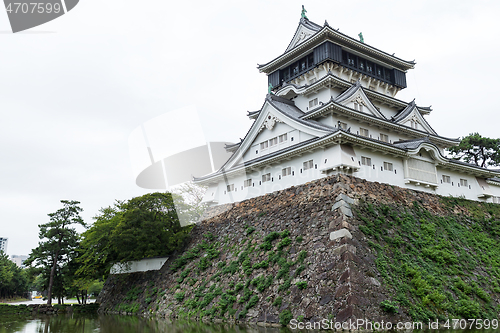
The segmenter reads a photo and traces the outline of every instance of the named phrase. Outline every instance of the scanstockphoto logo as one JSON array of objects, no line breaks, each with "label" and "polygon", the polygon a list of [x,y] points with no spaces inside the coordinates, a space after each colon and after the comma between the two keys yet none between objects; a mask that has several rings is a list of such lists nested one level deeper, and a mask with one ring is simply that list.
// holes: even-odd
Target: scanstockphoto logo
[{"label": "scanstockphoto logo", "polygon": [[13,33],[23,31],[38,26],[55,19],[65,14],[74,8],[78,4],[79,0],[56,0],[34,1],[4,0],[5,7]]}]

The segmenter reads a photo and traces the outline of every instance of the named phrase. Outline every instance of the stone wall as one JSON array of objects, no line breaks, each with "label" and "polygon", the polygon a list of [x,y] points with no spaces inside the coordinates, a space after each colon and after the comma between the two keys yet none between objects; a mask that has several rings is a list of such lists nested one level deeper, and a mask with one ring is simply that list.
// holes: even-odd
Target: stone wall
[{"label": "stone wall", "polygon": [[[392,298],[394,290],[384,284],[375,264],[375,256],[358,226],[363,222],[356,219],[355,207],[360,200],[381,203],[407,205],[417,201],[432,214],[444,214],[445,210],[438,196],[430,194],[367,181],[344,175],[336,175],[316,181],[241,202],[211,219],[207,219],[194,227],[188,245],[183,252],[173,256],[159,272],[147,275],[136,273],[127,277],[110,277],[99,300],[102,304],[101,312],[116,312],[125,309],[133,309],[132,313],[152,313],[170,318],[183,317],[202,319],[238,321],[276,325],[289,312],[290,318],[298,318],[305,321],[333,320],[340,322],[365,318],[372,321],[405,321],[410,319],[403,309],[395,313],[383,311],[379,303]],[[272,241],[270,250],[263,249],[266,237],[276,231],[281,235]],[[175,271],[176,260],[189,253],[193,255]],[[133,288],[143,292],[135,298],[129,291]],[[199,305],[209,297],[209,304]],[[226,267],[236,267],[232,273]],[[238,289],[239,282],[246,287]],[[260,265],[267,260],[269,265]],[[305,251],[305,258],[300,258]]]}]

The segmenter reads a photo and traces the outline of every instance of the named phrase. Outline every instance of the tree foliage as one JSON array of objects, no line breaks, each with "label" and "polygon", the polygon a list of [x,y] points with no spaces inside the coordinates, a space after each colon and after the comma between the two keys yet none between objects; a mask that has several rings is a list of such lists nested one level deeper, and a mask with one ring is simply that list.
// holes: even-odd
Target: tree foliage
[{"label": "tree foliage", "polygon": [[76,249],[78,245],[78,232],[71,226],[77,224],[86,226],[79,214],[82,210],[79,206],[79,201],[72,201],[60,200],[64,207],[48,215],[50,219],[48,223],[39,225],[40,230],[39,235],[40,241],[38,247],[33,249],[24,265],[33,265],[38,268],[47,283],[48,294],[47,299],[47,304],[51,304],[53,296],[57,296],[60,300],[65,294],[65,290],[69,282],[65,277],[67,276],[68,264],[76,255]]},{"label": "tree foliage", "polygon": [[[77,273],[81,276],[91,279],[99,279],[107,276],[111,267],[114,263],[123,262],[158,256],[165,256],[179,248],[183,243],[191,227],[181,227],[174,202],[173,194],[167,193],[152,193],[123,202],[116,202],[114,206],[102,208],[96,217],[93,226],[82,234],[79,262],[80,266]],[[178,197],[175,202],[180,202]]]},{"label": "tree foliage", "polygon": [[451,157],[457,160],[461,160],[468,163],[474,164],[481,167],[498,166],[500,165],[500,139],[494,139],[483,137],[477,133],[472,133],[465,137],[463,137],[459,145],[448,149],[452,156]]},{"label": "tree foliage", "polygon": [[17,266],[14,262],[12,262],[4,252],[0,251],[0,299],[4,298],[8,298],[17,296],[21,296],[28,291],[28,280],[26,272],[22,269]]}]

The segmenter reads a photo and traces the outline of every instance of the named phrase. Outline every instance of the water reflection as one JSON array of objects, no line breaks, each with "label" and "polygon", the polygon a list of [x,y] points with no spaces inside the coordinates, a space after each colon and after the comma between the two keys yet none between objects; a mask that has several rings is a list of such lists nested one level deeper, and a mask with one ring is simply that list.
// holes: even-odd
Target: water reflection
[{"label": "water reflection", "polygon": [[238,326],[234,326],[223,324],[205,324],[196,322],[180,321],[172,322],[155,318],[145,318],[133,316],[125,316],[97,315],[93,316],[77,314],[73,315],[39,316],[36,318],[27,318],[12,316],[0,316],[0,333],[109,333],[222,333],[286,333],[291,331],[284,328],[271,328]]},{"label": "water reflection", "polygon": [[[270,328],[246,326],[233,326],[225,324],[205,324],[197,322],[181,321],[172,322],[155,318],[145,318],[133,316],[89,315],[74,314],[74,315],[40,316],[36,317],[0,316],[0,333],[118,333],[280,333],[303,332],[298,330],[293,331],[285,328]],[[435,331],[419,331],[422,332],[470,333],[481,332],[493,332],[493,330],[444,330]]]}]

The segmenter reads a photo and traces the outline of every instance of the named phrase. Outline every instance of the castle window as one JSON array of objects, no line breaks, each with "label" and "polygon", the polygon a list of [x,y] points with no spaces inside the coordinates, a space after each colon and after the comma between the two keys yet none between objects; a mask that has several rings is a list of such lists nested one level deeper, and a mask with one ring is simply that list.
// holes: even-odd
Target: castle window
[{"label": "castle window", "polygon": [[384,162],[383,168],[385,169],[383,170],[392,171],[393,171],[393,164],[389,162]]},{"label": "castle window", "polygon": [[381,133],[380,136],[380,141],[387,142],[389,142],[389,138],[388,135]]},{"label": "castle window", "polygon": [[227,192],[231,192],[234,191],[234,184],[229,184],[231,185],[227,185]]},{"label": "castle window", "polygon": [[288,168],[283,168],[282,171],[282,176],[284,177],[290,175],[291,175],[291,167],[286,167]]},{"label": "castle window", "polygon": [[338,127],[344,130],[347,130],[347,123],[341,122],[339,120],[338,125]]},{"label": "castle window", "polygon": [[371,158],[367,157],[361,156],[361,164],[367,166],[371,166]]},{"label": "castle window", "polygon": [[271,180],[271,174],[269,173],[262,175],[262,182],[266,182]]},{"label": "castle window", "polygon": [[361,59],[359,59],[359,69],[363,71],[365,70],[365,60]]},{"label": "castle window", "polygon": [[244,181],[244,187],[248,187],[252,186],[252,179],[248,179]]},{"label": "castle window", "polygon": [[466,188],[467,184],[467,180],[465,179],[460,179],[460,186],[465,186]]},{"label": "castle window", "polygon": [[373,64],[371,62],[367,61],[366,70],[368,73],[372,74],[373,72]]},{"label": "castle window", "polygon": [[451,183],[451,179],[450,176],[446,175],[442,175],[442,182],[445,183]]},{"label": "castle window", "polygon": [[314,107],[318,105],[318,98],[316,98],[309,101],[309,108],[310,108]]},{"label": "castle window", "polygon": [[279,141],[280,143],[288,141],[287,140],[287,134],[284,134],[279,136]]},{"label": "castle window", "polygon": [[303,162],[303,169],[305,170],[312,169],[314,166],[313,160],[308,160],[310,161]]},{"label": "castle window", "polygon": [[267,141],[260,143],[260,149],[263,150],[268,148],[268,141]]},{"label": "castle window", "polygon": [[369,130],[364,128],[360,128],[360,132],[359,132],[361,136],[369,137]]},{"label": "castle window", "polygon": [[272,146],[270,147],[277,145],[278,141],[278,138],[276,137],[269,140],[269,146]]}]

